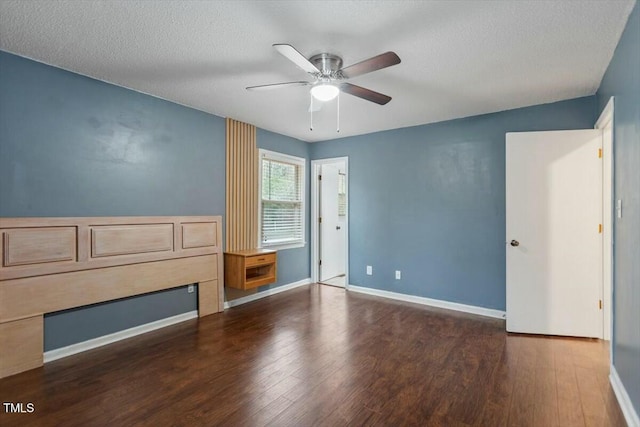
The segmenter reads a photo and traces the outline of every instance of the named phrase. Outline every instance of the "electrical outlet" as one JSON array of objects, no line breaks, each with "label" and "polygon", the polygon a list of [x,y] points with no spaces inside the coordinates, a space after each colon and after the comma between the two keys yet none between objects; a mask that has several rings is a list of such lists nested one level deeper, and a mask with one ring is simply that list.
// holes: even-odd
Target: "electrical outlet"
[{"label": "electrical outlet", "polygon": [[401,280],[401,272],[400,270],[396,270],[395,273],[395,279],[397,280]]},{"label": "electrical outlet", "polygon": [[193,293],[194,291],[194,285],[188,285],[187,289],[188,293]]},{"label": "electrical outlet", "polygon": [[366,274],[368,275],[372,275],[372,266],[366,266]]}]

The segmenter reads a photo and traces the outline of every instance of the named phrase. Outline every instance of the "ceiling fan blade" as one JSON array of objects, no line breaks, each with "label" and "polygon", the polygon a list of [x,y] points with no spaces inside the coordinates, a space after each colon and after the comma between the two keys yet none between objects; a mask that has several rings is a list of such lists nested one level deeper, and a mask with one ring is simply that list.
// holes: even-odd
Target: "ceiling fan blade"
[{"label": "ceiling fan blade", "polygon": [[388,96],[360,86],[355,85],[348,83],[341,83],[339,86],[340,90],[346,93],[381,105],[387,104],[392,98]]},{"label": "ceiling fan blade", "polygon": [[292,46],[287,44],[274,44],[273,47],[282,55],[291,61],[304,71],[311,74],[318,74],[321,72],[310,61]]},{"label": "ceiling fan blade", "polygon": [[248,90],[264,90],[277,89],[286,87],[303,86],[309,85],[312,83],[305,81],[294,81],[296,82],[291,82],[279,83],[263,85],[251,86],[245,88]]},{"label": "ceiling fan blade", "polygon": [[400,59],[396,53],[390,51],[346,67],[341,70],[341,74],[346,78],[350,78],[365,74],[374,71],[398,64],[402,61]]}]

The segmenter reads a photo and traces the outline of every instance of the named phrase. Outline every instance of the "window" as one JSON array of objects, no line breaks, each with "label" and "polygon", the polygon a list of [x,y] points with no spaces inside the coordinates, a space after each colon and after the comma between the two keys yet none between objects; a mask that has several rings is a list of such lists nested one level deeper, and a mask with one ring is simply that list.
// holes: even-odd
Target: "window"
[{"label": "window", "polygon": [[347,208],[346,203],[346,174],[339,171],[338,180],[338,216],[346,216],[346,212]]},{"label": "window", "polygon": [[305,176],[305,159],[281,154],[265,150],[260,150],[260,196],[260,241],[262,247],[276,246],[283,248],[304,246],[304,198]]}]

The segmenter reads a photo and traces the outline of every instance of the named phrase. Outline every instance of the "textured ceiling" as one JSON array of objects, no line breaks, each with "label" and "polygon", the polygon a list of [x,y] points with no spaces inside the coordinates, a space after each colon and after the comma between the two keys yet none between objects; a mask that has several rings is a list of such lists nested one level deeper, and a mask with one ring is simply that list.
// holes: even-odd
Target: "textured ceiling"
[{"label": "textured ceiling", "polygon": [[[481,114],[595,94],[635,1],[167,1],[0,1],[0,49],[222,116],[230,117],[306,141],[318,141]],[[345,94],[340,101],[340,133],[336,133],[335,100],[314,115],[314,131],[309,130],[308,87],[293,87],[276,91],[248,92],[246,86],[306,79],[307,75],[271,48],[272,43],[290,43],[307,57],[324,51],[340,55],[346,66],[392,49],[403,61],[398,65],[352,79],[352,83],[392,96],[391,102],[383,107]]]}]

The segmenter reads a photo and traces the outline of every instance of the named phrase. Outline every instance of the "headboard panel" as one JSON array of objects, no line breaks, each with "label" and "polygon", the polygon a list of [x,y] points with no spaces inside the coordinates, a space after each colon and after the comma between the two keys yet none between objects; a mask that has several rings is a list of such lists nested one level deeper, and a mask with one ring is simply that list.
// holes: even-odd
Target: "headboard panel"
[{"label": "headboard panel", "polygon": [[0,352],[0,378],[42,365],[43,314],[199,282],[198,303],[199,316],[223,311],[223,261],[221,239],[221,216],[192,216],[188,217],[106,217],[84,218],[0,218]]}]

